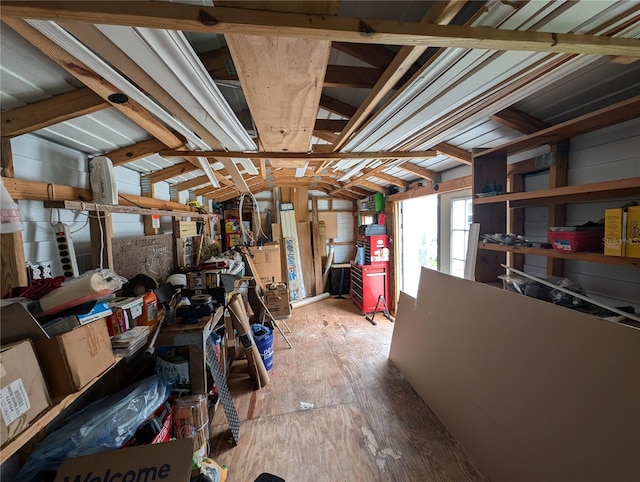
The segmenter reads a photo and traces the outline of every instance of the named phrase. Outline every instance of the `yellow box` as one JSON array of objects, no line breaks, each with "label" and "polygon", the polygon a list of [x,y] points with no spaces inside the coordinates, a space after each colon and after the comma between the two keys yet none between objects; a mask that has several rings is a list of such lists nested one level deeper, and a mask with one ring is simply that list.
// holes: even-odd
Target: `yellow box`
[{"label": "yellow box", "polygon": [[197,235],[197,227],[195,221],[178,221],[179,233],[179,237],[182,238],[188,237],[192,237]]},{"label": "yellow box", "polygon": [[611,256],[625,256],[625,244],[623,241],[623,211],[620,207],[616,209],[605,209],[605,223],[604,246],[604,254]]},{"label": "yellow box", "polygon": [[640,258],[640,206],[632,206],[628,208],[627,217],[626,244],[626,257]]}]

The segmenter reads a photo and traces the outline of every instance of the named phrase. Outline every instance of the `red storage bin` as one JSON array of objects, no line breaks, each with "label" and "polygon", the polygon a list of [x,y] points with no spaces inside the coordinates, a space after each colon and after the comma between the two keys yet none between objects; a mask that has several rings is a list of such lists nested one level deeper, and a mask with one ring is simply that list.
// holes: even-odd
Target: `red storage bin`
[{"label": "red storage bin", "polygon": [[555,250],[566,252],[593,251],[603,251],[603,246],[604,228],[600,229],[576,230],[552,230],[548,232],[548,239]]}]

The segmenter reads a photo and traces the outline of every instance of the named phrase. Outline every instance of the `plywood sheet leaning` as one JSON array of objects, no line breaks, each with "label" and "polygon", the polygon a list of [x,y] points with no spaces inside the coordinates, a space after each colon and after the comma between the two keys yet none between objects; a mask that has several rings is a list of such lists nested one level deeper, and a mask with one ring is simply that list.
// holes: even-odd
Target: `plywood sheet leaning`
[{"label": "plywood sheet leaning", "polygon": [[306,298],[306,293],[301,262],[300,249],[298,239],[297,225],[295,216],[294,205],[291,203],[281,203],[279,207],[285,259],[284,264],[286,271],[286,279],[289,283],[291,302]]},{"label": "plywood sheet leaning", "polygon": [[301,262],[300,264],[305,290],[307,296],[313,296],[317,294],[314,287],[315,269],[313,259],[314,259],[311,241],[311,222],[297,222],[298,244]]},{"label": "plywood sheet leaning", "polygon": [[640,330],[474,282],[453,277],[423,268],[415,306],[410,297],[402,293],[390,351],[390,358],[476,462],[481,470],[493,481],[567,481],[639,480],[637,449],[640,445],[640,402]]},{"label": "plywood sheet leaning", "polygon": [[144,236],[117,238],[112,238],[112,246],[114,262],[114,272],[129,279],[138,274],[144,274],[149,276],[159,283],[165,282],[167,276],[174,271],[173,237],[171,234]]},{"label": "plywood sheet leaning", "polygon": [[320,222],[324,222],[325,226],[325,232],[326,238],[333,239],[338,238],[338,226],[337,213],[329,211],[318,211],[318,217]]},{"label": "plywood sheet leaning", "polygon": [[286,274],[286,280],[288,281],[291,301],[297,301],[305,298],[306,294],[302,272],[300,268],[300,261],[298,244],[296,238],[284,238],[283,241],[284,245]]}]

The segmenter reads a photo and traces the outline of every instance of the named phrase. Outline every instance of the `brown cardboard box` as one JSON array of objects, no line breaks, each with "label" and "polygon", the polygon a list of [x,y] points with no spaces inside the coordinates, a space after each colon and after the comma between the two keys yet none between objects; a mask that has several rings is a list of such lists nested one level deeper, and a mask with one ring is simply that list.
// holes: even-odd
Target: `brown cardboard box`
[{"label": "brown cardboard box", "polygon": [[92,481],[149,481],[164,480],[168,482],[185,482],[190,480],[193,451],[193,439],[183,439],[168,442],[121,449],[85,456],[68,458],[63,461],[56,475],[55,482],[83,480]]},{"label": "brown cardboard box", "polygon": [[605,209],[605,223],[604,246],[604,254],[610,256],[625,256],[625,243],[622,241],[625,233],[624,222],[624,211],[620,208],[615,209]]},{"label": "brown cardboard box", "polygon": [[640,206],[630,206],[628,209],[627,221],[626,244],[626,257],[640,258]]},{"label": "brown cardboard box", "polygon": [[196,221],[179,221],[177,222],[179,229],[179,237],[182,238],[188,237],[192,237],[197,235],[197,226]]},{"label": "brown cardboard box", "polygon": [[44,374],[49,387],[51,396],[54,400],[74,392],[80,389],[115,363],[116,360],[112,350],[105,319],[101,318],[64,334],[50,339],[36,342],[35,346],[38,357],[42,365]]},{"label": "brown cardboard box", "polygon": [[26,429],[30,424],[36,418],[51,405],[48,390],[33,347],[31,340],[28,339],[1,347],[0,360],[0,445],[4,445],[8,441]]},{"label": "brown cardboard box", "polygon": [[255,276],[260,278],[263,284],[269,283],[273,281],[280,281],[282,277],[281,258],[280,246],[278,242],[265,243],[262,247],[252,248],[251,252],[253,255],[252,261],[256,271]]},{"label": "brown cardboard box", "polygon": [[263,293],[265,304],[274,317],[286,317],[291,314],[291,310],[289,302],[289,291],[285,283],[285,287],[278,287],[276,290],[264,289]]}]

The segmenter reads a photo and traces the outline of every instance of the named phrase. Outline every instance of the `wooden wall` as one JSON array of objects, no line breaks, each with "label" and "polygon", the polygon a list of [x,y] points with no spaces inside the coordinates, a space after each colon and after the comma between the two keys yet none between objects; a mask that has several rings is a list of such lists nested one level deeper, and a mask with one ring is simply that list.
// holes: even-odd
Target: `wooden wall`
[{"label": "wooden wall", "polygon": [[390,358],[458,441],[464,446],[481,471],[494,482],[640,481],[637,449],[640,445],[640,330],[471,281],[464,280],[423,268],[417,301],[402,292],[390,350]]},{"label": "wooden wall", "polygon": [[[43,182],[43,180],[57,184],[85,188],[89,188],[88,165],[87,156],[82,152],[61,146],[33,135],[28,134],[11,139],[16,178]],[[25,260],[34,264],[51,264],[54,276],[62,274],[50,221],[50,210],[44,208],[42,201],[28,201],[19,201],[25,227],[23,235],[25,255]],[[78,265],[81,272],[91,269],[91,246],[89,225],[85,225],[87,212],[79,213],[67,210],[59,210],[61,221],[69,225],[74,243]],[[114,213],[112,219],[114,233],[115,237],[139,236],[144,234],[142,220],[142,216]],[[140,174],[123,167],[115,167],[114,172],[120,194],[140,195]],[[156,198],[169,200],[169,188],[167,183],[159,183],[155,186]],[[171,231],[170,218],[162,217],[160,232]],[[54,221],[57,221],[57,212],[54,212]],[[50,194],[53,200],[53,186]],[[186,202],[186,191],[183,195]]]}]

